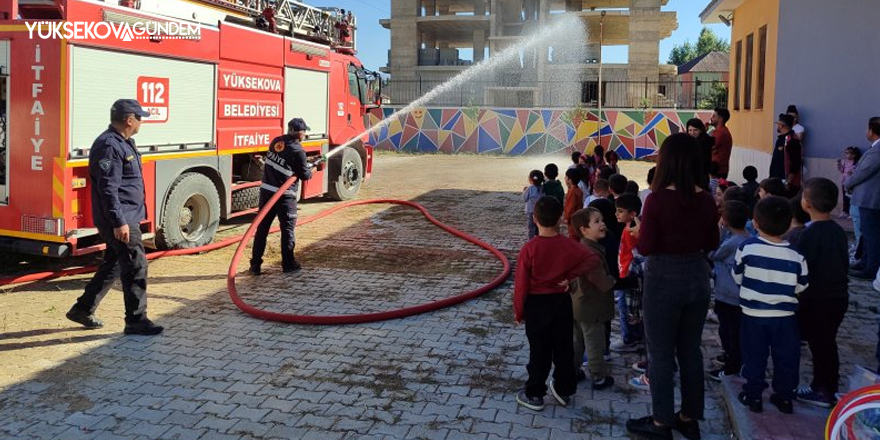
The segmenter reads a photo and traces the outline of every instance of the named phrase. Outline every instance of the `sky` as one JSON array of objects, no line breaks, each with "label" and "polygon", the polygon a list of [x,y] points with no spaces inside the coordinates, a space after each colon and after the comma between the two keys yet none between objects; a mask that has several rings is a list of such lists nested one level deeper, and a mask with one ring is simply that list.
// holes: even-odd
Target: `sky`
[{"label": "sky", "polygon": [[[315,6],[331,6],[353,11],[358,23],[357,38],[358,57],[368,69],[375,70],[386,65],[390,46],[390,32],[379,25],[379,19],[390,18],[390,0],[304,0],[307,4]],[[662,10],[677,12],[678,29],[673,32],[672,36],[660,42],[660,62],[665,63],[672,48],[687,41],[695,43],[703,26],[700,22],[699,14],[710,0],[671,0]],[[627,63],[627,46],[611,46],[603,48],[603,61],[610,63]],[[730,37],[730,28],[721,23],[707,26],[722,38],[729,41]],[[462,58],[470,57],[462,53]]]}]

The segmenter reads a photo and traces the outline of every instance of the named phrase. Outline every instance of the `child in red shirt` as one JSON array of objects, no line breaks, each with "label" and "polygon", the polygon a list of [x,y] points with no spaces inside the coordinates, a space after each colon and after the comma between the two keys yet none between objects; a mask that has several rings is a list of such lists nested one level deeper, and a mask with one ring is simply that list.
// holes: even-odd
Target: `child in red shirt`
[{"label": "child in red shirt", "polygon": [[567,405],[576,389],[576,377],[573,362],[573,313],[571,296],[568,292],[568,282],[582,275],[588,276],[592,270],[603,263],[600,257],[580,244],[558,234],[556,229],[562,216],[562,205],[552,197],[543,196],[536,202],[533,217],[539,229],[539,235],[527,242],[518,255],[515,275],[513,305],[515,323],[525,322],[526,334],[529,342],[530,358],[527,367],[529,376],[524,389],[516,397],[517,403],[529,409],[540,412],[544,407],[544,396],[547,391],[546,380],[551,370],[551,362],[555,367],[554,378],[549,387],[554,398],[563,406]]},{"label": "child in red shirt", "polygon": [[568,237],[577,242],[581,241],[577,230],[572,224],[571,219],[573,214],[583,208],[584,193],[579,186],[582,174],[581,170],[574,168],[569,168],[565,174],[565,181],[567,189],[564,205],[564,211],[563,218],[567,226]]}]

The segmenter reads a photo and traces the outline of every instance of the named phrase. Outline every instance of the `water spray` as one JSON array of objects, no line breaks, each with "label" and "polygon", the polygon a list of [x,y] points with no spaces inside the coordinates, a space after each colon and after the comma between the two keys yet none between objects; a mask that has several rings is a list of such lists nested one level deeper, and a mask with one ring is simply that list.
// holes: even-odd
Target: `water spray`
[{"label": "water spray", "polygon": [[551,26],[540,29],[529,36],[520,44],[513,45],[497,53],[467,69],[434,88],[424,95],[396,112],[381,120],[375,125],[323,156],[324,160],[328,159],[346,147],[356,142],[363,137],[371,134],[389,125],[391,121],[405,115],[447,92],[467,83],[499,66],[512,61],[520,57],[520,52],[532,50],[540,45],[552,42],[567,46],[571,50],[583,52],[583,44],[586,40],[586,30],[580,18],[576,16],[567,14],[558,18],[556,23]]}]

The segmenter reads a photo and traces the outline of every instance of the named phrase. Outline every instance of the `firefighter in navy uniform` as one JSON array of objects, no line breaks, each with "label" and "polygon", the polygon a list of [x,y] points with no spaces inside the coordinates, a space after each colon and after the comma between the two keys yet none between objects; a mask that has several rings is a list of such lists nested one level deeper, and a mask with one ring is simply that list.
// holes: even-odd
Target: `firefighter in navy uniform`
[{"label": "firefighter in navy uniform", "polygon": [[145,195],[141,158],[131,137],[139,132],[142,117],[148,117],[149,113],[142,108],[136,99],[119,99],[111,107],[111,124],[93,143],[89,153],[89,170],[93,221],[106,245],[103,262],[66,317],[91,329],[100,328],[103,324],[94,314],[100,302],[117,279],[121,278],[125,311],[125,334],[155,335],[162,332],[163,327],[156,325],[147,318],[147,263],[139,223],[146,218]]},{"label": "firefighter in navy uniform", "polygon": [[294,257],[295,241],[294,229],[297,219],[297,203],[296,196],[301,181],[308,180],[312,177],[311,167],[315,166],[318,171],[323,170],[323,163],[320,158],[313,164],[307,161],[305,152],[300,143],[309,128],[303,119],[295,118],[289,121],[287,133],[272,140],[265,158],[263,178],[260,192],[259,205],[261,210],[268,201],[291,176],[296,176],[297,180],[279,199],[259,225],[255,234],[249,271],[254,275],[260,275],[263,254],[265,250],[267,237],[274,218],[278,216],[281,232],[282,272],[300,272],[301,267]]}]

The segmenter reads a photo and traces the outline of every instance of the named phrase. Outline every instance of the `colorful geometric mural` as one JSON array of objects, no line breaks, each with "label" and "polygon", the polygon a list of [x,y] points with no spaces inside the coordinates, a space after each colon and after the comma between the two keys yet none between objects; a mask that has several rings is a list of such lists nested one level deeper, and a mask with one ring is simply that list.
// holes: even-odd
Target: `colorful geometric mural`
[{"label": "colorful geometric mural", "polygon": [[[591,152],[599,140],[599,118],[596,110],[461,108],[420,108],[396,118],[370,136],[371,143],[378,149],[409,152],[494,154],[515,155],[579,151]],[[623,160],[651,156],[668,135],[682,131],[688,119],[696,117],[708,122],[712,111],[676,111],[604,110],[605,123],[601,135],[601,143],[617,152]],[[380,108],[371,110],[368,121],[373,126],[400,108]]]}]

